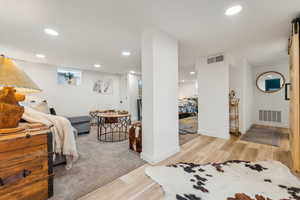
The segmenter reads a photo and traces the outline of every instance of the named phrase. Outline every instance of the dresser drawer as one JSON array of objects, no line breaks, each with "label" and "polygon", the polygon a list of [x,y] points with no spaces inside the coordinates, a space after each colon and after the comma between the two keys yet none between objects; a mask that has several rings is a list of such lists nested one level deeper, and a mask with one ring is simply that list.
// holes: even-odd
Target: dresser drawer
[{"label": "dresser drawer", "polygon": [[42,179],[44,180],[37,181],[18,189],[13,191],[10,193],[6,193],[2,195],[0,195],[0,200],[44,200],[48,199],[48,180],[46,179]]},{"label": "dresser drawer", "polygon": [[52,157],[52,133],[48,130],[30,130],[31,134],[23,133],[0,135],[0,200],[45,200],[53,194],[53,180]]},{"label": "dresser drawer", "polygon": [[6,152],[0,152],[0,170],[8,167],[17,165],[21,163],[28,162],[33,160],[37,160],[41,158],[48,159],[48,148],[47,144],[42,144],[44,145],[34,146],[24,149],[18,149],[14,151]]},{"label": "dresser drawer", "polygon": [[24,149],[36,146],[43,144],[47,144],[47,134],[43,134],[41,135],[30,135],[22,137],[18,137],[6,140],[1,140],[0,143],[0,153],[14,151],[20,149]]},{"label": "dresser drawer", "polygon": [[21,163],[14,166],[9,167],[0,169],[0,196],[6,194],[4,193],[9,193],[13,192],[13,191],[32,183],[43,179],[48,178],[48,161],[47,159],[39,158],[41,159],[34,160],[27,162]]}]

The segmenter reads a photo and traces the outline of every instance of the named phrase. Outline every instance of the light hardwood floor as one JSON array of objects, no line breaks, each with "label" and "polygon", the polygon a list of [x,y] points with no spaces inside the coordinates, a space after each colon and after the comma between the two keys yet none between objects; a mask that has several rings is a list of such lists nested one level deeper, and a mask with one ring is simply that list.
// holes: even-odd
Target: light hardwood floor
[{"label": "light hardwood floor", "polygon": [[[234,137],[228,140],[205,136],[200,136],[183,145],[180,152],[157,165],[162,165],[180,162],[209,163],[207,162],[220,162],[228,160],[247,160],[251,161],[270,160],[277,160],[290,167],[291,161],[288,138],[281,140],[280,147],[276,147],[272,146],[253,143],[242,141]],[[145,167],[150,166],[147,164],[115,180],[109,184],[98,189],[81,198],[80,200],[160,200],[163,196],[163,192],[160,186],[145,175],[144,171]]]}]

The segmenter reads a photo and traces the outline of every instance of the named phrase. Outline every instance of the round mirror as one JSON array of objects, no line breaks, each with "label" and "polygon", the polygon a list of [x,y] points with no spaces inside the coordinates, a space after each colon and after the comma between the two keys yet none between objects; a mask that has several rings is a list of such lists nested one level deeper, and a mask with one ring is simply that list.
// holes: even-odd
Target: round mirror
[{"label": "round mirror", "polygon": [[273,71],[267,71],[269,72],[265,72],[259,75],[256,81],[257,88],[261,91],[267,93],[271,93],[276,92],[282,89],[285,84],[285,79],[283,75],[281,73]]}]

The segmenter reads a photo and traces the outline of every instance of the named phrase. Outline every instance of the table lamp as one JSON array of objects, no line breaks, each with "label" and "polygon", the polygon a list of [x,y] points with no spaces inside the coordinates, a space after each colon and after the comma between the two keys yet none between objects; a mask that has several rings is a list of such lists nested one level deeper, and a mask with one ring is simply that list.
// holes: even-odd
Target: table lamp
[{"label": "table lamp", "polygon": [[20,106],[18,102],[25,100],[25,94],[37,92],[41,91],[39,87],[29,78],[23,70],[19,69],[11,59],[4,56],[0,54],[0,129],[10,129],[17,128],[20,120],[24,112],[24,107]]}]

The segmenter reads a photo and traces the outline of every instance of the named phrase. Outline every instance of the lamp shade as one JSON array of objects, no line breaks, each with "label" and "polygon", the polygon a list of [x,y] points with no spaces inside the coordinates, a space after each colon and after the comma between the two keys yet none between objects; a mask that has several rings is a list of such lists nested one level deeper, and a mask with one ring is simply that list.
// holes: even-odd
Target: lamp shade
[{"label": "lamp shade", "polygon": [[18,91],[16,92],[25,93],[31,93],[40,92],[41,90],[31,79],[23,70],[19,69],[16,65],[11,59],[4,56],[0,56],[0,87],[13,87]]}]

